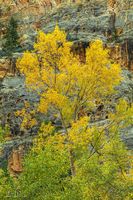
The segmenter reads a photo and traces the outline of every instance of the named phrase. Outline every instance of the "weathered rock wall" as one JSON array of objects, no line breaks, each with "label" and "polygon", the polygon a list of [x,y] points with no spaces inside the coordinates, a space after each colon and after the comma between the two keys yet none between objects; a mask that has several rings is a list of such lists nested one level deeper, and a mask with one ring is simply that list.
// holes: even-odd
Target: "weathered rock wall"
[{"label": "weathered rock wall", "polygon": [[[46,32],[51,32],[54,28],[56,23],[58,22],[59,26],[67,32],[68,39],[74,41],[78,47],[85,46],[91,41],[100,38],[105,43],[112,48],[113,55],[122,66],[127,67],[132,70],[133,66],[133,4],[132,0],[96,0],[82,1],[73,3],[66,1],[51,1],[52,7],[49,6],[49,4],[42,0],[43,1],[16,1],[13,3],[9,4],[11,8],[6,16],[2,15],[0,19],[0,23],[2,24],[0,34],[1,32],[0,47],[1,49],[4,42],[3,36],[5,33],[5,25],[12,14],[18,21],[18,30],[20,37],[20,43],[23,50],[31,49],[36,36],[38,30],[41,29]],[[120,46],[115,51],[114,50],[115,46]],[[6,0],[2,5],[5,5]],[[1,56],[3,51],[0,51]],[[81,49],[82,53],[84,50]],[[77,51],[80,52],[80,50]]]}]

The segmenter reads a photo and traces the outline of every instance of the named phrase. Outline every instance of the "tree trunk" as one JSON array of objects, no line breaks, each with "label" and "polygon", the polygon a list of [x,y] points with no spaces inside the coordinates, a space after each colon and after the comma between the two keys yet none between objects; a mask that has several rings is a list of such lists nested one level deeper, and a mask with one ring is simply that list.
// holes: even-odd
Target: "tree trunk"
[{"label": "tree trunk", "polygon": [[74,160],[73,155],[74,157],[72,149],[70,149],[69,152],[70,165],[71,171],[71,175],[74,176],[76,175],[75,165],[74,164]]},{"label": "tree trunk", "polygon": [[[70,163],[71,175],[74,176],[75,176],[76,172],[74,162],[74,157],[72,148],[69,146],[68,147],[69,159]],[[62,114],[60,110],[59,113],[60,111],[60,114],[62,125],[65,131],[65,133],[67,137],[68,146],[70,143],[70,141],[68,132],[64,119]]]}]

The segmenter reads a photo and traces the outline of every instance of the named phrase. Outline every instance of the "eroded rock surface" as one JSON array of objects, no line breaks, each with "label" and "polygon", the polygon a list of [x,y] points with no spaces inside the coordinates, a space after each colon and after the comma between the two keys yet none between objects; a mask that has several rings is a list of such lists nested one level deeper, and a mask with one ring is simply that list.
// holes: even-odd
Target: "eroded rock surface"
[{"label": "eroded rock surface", "polygon": [[[40,29],[46,32],[52,32],[57,22],[61,28],[67,32],[68,39],[74,41],[74,43],[80,43],[87,44],[91,41],[99,38],[111,46],[120,45],[119,52],[117,53],[121,55],[120,60],[124,61],[123,65],[125,65],[131,68],[133,67],[133,4],[132,0],[127,1],[125,0],[95,0],[83,1],[72,3],[72,1],[45,1],[17,1],[9,1],[13,3],[7,5],[11,5],[10,14],[5,17],[1,16],[0,20],[1,28],[1,35],[0,46],[2,46],[4,32],[3,28],[8,21],[8,17],[9,19],[12,14],[17,19],[18,23],[18,30],[20,37],[20,42],[23,50],[31,49],[36,36],[38,30]],[[5,6],[6,2],[7,1],[3,1]],[[50,10],[46,8],[50,6]],[[45,12],[42,8],[47,10]],[[1,50],[0,54],[3,55]],[[38,8],[38,10],[35,9]]]}]

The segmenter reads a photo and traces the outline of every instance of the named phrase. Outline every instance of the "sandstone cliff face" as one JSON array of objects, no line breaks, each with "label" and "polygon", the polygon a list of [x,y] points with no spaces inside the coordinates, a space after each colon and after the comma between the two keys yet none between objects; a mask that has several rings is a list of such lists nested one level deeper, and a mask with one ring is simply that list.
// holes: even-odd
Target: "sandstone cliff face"
[{"label": "sandstone cliff face", "polygon": [[[0,22],[1,26],[0,37],[0,49],[4,41],[3,36],[5,34],[7,21],[13,15],[18,21],[18,30],[20,37],[20,43],[22,47],[22,50],[31,49],[36,36],[38,30],[41,29],[46,32],[51,32],[54,28],[57,21],[59,26],[63,29],[68,33],[68,39],[74,41],[75,45],[75,51],[80,54],[81,59],[84,59],[84,54],[86,46],[88,45],[90,41],[99,38],[112,49],[112,55],[122,66],[127,67],[132,70],[133,66],[133,0],[94,0],[82,1],[74,0],[76,1],[47,0],[35,1],[31,0],[27,0],[11,1],[12,0],[5,1],[3,0],[1,4],[1,15]],[[1,50],[0,52],[1,56],[3,53]]]},{"label": "sandstone cliff face", "polygon": [[18,174],[20,174],[22,171],[22,165],[23,153],[24,149],[23,151],[23,146],[20,145],[18,148],[19,149],[13,149],[11,154],[8,160],[8,168],[10,175],[15,176]]}]

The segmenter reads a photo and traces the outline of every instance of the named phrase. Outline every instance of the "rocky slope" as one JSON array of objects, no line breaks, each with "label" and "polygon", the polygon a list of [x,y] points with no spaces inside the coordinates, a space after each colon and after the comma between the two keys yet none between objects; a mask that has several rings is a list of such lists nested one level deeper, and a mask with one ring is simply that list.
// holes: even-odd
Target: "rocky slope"
[{"label": "rocky slope", "polygon": [[[78,53],[83,54],[82,56],[84,57],[84,51],[86,47],[90,41],[98,38],[102,39],[112,50],[112,56],[121,63],[122,66],[126,66],[132,69],[133,67],[133,0],[101,0],[75,1],[75,3],[70,2],[66,1],[48,0],[35,1],[31,0],[27,0],[13,1],[10,0],[6,1],[2,1],[0,22],[1,26],[0,37],[0,44],[1,48],[4,41],[3,36],[5,33],[6,25],[10,17],[10,16],[14,16],[18,21],[18,30],[20,37],[20,42],[23,50],[32,48],[32,46],[36,36],[38,30],[41,29],[46,32],[51,32],[54,28],[57,22],[61,28],[67,32],[68,39],[73,41],[75,45],[74,50]],[[0,51],[1,56],[4,54]]]}]

